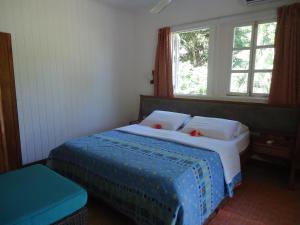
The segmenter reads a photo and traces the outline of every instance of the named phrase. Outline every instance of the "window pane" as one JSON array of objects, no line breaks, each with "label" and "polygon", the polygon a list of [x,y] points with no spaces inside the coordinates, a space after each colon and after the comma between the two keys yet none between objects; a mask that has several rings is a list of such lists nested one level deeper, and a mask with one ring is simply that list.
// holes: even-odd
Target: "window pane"
[{"label": "window pane", "polygon": [[276,28],[277,23],[275,22],[271,22],[273,23],[268,23],[260,24],[258,25],[257,44],[258,46],[269,45],[273,45],[274,43],[275,34]]},{"label": "window pane", "polygon": [[174,53],[177,57],[174,62],[175,64],[175,75],[174,80],[175,84],[175,88],[174,90],[175,94],[192,95],[207,95],[207,86],[208,64],[209,40],[210,29],[201,29],[189,32],[183,32],[177,33],[177,46],[175,43]]},{"label": "window pane", "polygon": [[248,73],[232,73],[231,75],[230,92],[237,93],[247,93],[248,77]]},{"label": "window pane", "polygon": [[252,30],[252,26],[244,26],[240,27],[235,27],[234,30],[234,45],[233,43],[234,48],[250,47],[251,43]]},{"label": "window pane", "polygon": [[256,49],[255,65],[255,69],[257,70],[262,69],[273,69],[274,50],[274,48],[263,48],[261,49]]},{"label": "window pane", "polygon": [[271,76],[272,76],[271,72],[266,72],[262,73],[254,73],[253,88],[253,93],[260,94],[269,94],[271,81]]},{"label": "window pane", "polygon": [[233,51],[232,64],[232,69],[235,70],[248,70],[249,68],[250,50],[235,50]]}]

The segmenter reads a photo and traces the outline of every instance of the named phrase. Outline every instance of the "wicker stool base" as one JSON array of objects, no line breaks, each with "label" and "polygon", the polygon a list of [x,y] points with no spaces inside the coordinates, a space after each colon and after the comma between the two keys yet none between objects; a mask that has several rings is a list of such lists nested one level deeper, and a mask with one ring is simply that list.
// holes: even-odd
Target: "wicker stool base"
[{"label": "wicker stool base", "polygon": [[51,225],[88,225],[88,214],[87,207],[83,207],[83,208],[79,210],[67,217],[66,217],[58,222],[57,222]]}]

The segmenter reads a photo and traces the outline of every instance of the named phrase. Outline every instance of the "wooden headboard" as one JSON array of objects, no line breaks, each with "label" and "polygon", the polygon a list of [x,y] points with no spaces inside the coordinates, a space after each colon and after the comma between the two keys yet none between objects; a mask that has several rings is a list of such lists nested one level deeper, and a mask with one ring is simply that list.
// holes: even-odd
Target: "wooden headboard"
[{"label": "wooden headboard", "polygon": [[[248,126],[250,130],[251,138],[251,146],[255,148],[255,143],[254,138],[258,139],[256,142],[256,147],[258,143],[263,144],[263,149],[260,148],[259,152],[270,154],[274,156],[279,154],[282,158],[283,155],[290,160],[290,166],[289,185],[292,189],[294,187],[295,175],[297,161],[300,162],[300,107],[294,107],[279,106],[257,103],[250,103],[227,101],[204,100],[176,98],[165,98],[140,95],[140,105],[139,120],[141,120],[155,110],[161,110],[185,113],[190,114],[193,116],[206,116],[230,119],[239,121]],[[277,148],[276,152],[270,153],[270,146],[265,150],[265,141],[268,141],[270,137],[274,140],[275,135],[278,139],[280,143],[285,142],[284,146],[289,146],[286,148],[282,148],[282,146],[271,146],[271,150]],[[245,161],[248,157],[247,155],[251,155],[251,151],[247,151],[246,155],[247,156],[241,157],[241,161]],[[267,137],[261,142],[258,138]]]},{"label": "wooden headboard", "polygon": [[240,121],[249,127],[252,132],[264,131],[280,133],[283,133],[288,135],[297,136],[300,119],[300,108],[297,107],[275,106],[267,104],[255,103],[250,103],[227,101],[204,100],[194,99],[172,98],[165,98],[140,95],[140,104],[139,121],[155,110],[161,110],[185,113],[190,114],[193,116],[206,116],[230,119]]}]

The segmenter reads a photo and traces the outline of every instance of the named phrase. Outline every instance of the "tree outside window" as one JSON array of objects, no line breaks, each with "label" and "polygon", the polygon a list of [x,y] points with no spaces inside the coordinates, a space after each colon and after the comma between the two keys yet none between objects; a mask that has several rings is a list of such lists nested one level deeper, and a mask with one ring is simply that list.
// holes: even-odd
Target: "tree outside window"
[{"label": "tree outside window", "polygon": [[210,30],[208,29],[200,29],[196,30],[187,32],[179,32],[174,34],[174,74],[175,86],[174,90],[175,94],[180,95],[207,95],[207,86],[208,64],[208,58]]}]

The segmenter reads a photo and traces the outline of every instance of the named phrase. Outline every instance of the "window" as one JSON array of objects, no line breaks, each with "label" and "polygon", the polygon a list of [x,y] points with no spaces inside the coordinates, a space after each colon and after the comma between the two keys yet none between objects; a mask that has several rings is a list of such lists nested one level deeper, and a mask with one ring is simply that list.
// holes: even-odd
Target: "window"
[{"label": "window", "polygon": [[210,28],[202,28],[196,30],[179,32],[173,33],[173,67],[174,95],[207,95],[208,61],[209,63],[209,50]]},{"label": "window", "polygon": [[173,86],[174,96],[223,100],[226,99],[257,102],[266,102],[269,93],[273,68],[274,48],[274,42],[276,26],[276,11],[272,10],[268,10],[260,12],[229,16],[187,24],[172,26],[173,52]]},{"label": "window", "polygon": [[267,96],[269,93],[273,66],[274,52],[274,42],[276,26],[276,22],[267,22],[263,23],[255,23],[252,25],[239,26],[234,28],[231,70],[229,94],[232,95],[261,96]]}]

